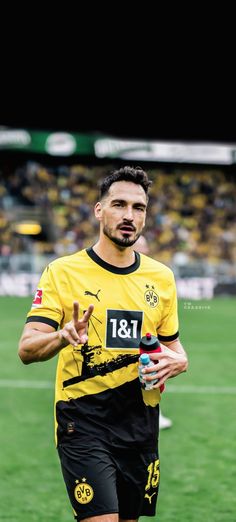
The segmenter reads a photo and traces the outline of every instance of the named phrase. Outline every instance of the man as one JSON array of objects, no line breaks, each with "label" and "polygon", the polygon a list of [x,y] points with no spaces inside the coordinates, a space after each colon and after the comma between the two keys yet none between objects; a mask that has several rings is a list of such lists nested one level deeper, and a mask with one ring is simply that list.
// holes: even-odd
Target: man
[{"label": "man", "polygon": [[[149,248],[148,243],[144,235],[140,235],[134,246],[136,252],[143,253],[143,254],[148,255],[149,251]],[[162,414],[161,409],[159,411],[159,429],[166,429],[172,427],[172,421],[170,418],[166,417]]]},{"label": "man", "polygon": [[[170,269],[154,260],[135,252],[132,247],[142,232],[145,222],[150,182],[146,173],[140,168],[124,167],[108,175],[102,183],[100,200],[95,206],[95,215],[100,224],[99,241],[91,248],[54,261],[44,271],[19,344],[19,355],[25,364],[47,360],[59,353],[56,383],[55,411],[57,444],[64,478],[76,520],[88,522],[135,522],[141,515],[154,516],[159,482],[158,430],[160,387],[168,378],[176,376],[187,369],[187,356],[178,338],[178,327],[176,293],[173,274]],[[163,352],[151,356],[156,374],[152,376],[144,375],[147,380],[160,379],[152,391],[146,391],[141,388],[138,378],[139,340],[147,332],[158,333]]]}]

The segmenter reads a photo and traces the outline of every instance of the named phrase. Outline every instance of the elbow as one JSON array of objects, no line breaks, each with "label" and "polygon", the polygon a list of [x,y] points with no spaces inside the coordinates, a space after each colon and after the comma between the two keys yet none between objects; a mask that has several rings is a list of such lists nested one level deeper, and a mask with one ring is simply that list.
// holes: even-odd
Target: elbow
[{"label": "elbow", "polygon": [[187,372],[189,363],[188,360],[188,358],[186,357],[183,364],[183,372]]},{"label": "elbow", "polygon": [[20,344],[19,347],[18,351],[18,355],[21,360],[23,364],[27,365],[33,362],[28,351]]}]

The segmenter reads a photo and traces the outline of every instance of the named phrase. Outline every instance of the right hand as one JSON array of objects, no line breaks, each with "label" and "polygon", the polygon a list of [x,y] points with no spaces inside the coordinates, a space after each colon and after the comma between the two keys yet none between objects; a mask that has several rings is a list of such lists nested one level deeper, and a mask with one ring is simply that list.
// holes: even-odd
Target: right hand
[{"label": "right hand", "polygon": [[62,348],[63,348],[70,344],[76,347],[80,344],[84,344],[87,342],[88,338],[87,332],[88,324],[91,315],[94,309],[94,305],[89,305],[88,310],[86,310],[83,316],[80,320],[78,319],[79,315],[79,304],[76,300],[73,304],[73,313],[72,320],[65,325],[59,332],[60,335]]}]

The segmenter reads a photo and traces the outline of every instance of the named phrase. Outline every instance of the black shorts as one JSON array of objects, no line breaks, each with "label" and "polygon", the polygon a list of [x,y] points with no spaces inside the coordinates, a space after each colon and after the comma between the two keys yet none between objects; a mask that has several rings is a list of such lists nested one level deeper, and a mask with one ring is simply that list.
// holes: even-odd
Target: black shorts
[{"label": "black shorts", "polygon": [[117,512],[122,519],[136,519],[141,515],[151,516],[155,514],[159,483],[159,466],[158,449],[154,452],[145,452],[141,453],[133,449],[117,450],[98,446],[90,442],[87,446],[83,445],[60,445],[58,449],[63,474],[69,497],[74,511],[75,517],[78,521],[84,518]]}]

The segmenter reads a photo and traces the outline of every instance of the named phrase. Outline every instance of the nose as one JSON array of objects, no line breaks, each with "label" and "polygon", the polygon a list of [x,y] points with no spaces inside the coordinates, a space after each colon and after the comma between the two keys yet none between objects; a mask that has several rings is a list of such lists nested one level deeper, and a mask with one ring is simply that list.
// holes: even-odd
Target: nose
[{"label": "nose", "polygon": [[133,221],[134,217],[133,216],[133,211],[132,207],[127,206],[124,211],[123,218],[125,220],[129,221]]}]

